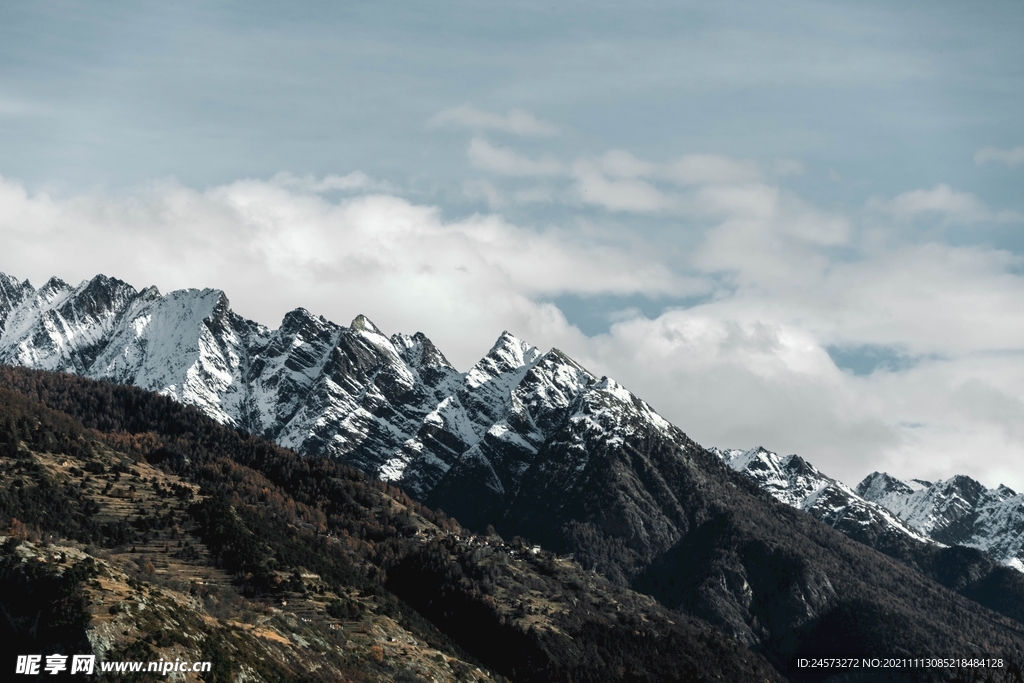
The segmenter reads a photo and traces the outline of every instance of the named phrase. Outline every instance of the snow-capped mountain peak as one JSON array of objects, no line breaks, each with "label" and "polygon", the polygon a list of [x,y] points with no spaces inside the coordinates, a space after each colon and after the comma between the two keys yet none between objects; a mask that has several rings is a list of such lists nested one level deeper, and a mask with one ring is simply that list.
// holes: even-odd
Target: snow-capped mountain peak
[{"label": "snow-capped mountain peak", "polygon": [[378,335],[382,335],[382,333],[364,314],[359,314],[354,318],[349,327],[355,331],[366,332]]},{"label": "snow-capped mountain peak", "polygon": [[473,366],[467,374],[467,381],[476,387],[503,377],[522,377],[533,363],[542,355],[539,349],[517,338],[507,331],[503,331],[495,343],[485,356]]},{"label": "snow-capped mountain peak", "polygon": [[988,553],[999,561],[1024,571],[1024,496],[1003,485],[991,490],[970,477],[959,475],[935,483],[918,480],[902,481],[883,473],[875,472],[864,479],[856,489],[866,499],[886,507],[911,526],[939,542],[975,547]]},{"label": "snow-capped mountain peak", "polygon": [[856,488],[858,494],[870,500],[876,500],[888,493],[897,493],[903,495],[912,493],[918,489],[908,484],[885,473],[874,472],[863,480]]},{"label": "snow-capped mountain peak", "polygon": [[943,481],[933,482],[918,479],[902,480],[882,472],[871,473],[853,489],[823,474],[799,456],[791,455],[782,457],[761,447],[747,450],[710,448],[730,468],[744,475],[778,500],[807,512],[856,539],[878,548],[901,535],[912,540],[941,545],[962,545],[985,551],[999,562],[1024,571],[1024,497],[1003,485],[991,490],[969,477],[959,475]]},{"label": "snow-capped mountain peak", "polygon": [[13,310],[35,291],[28,280],[20,281],[13,277],[0,273],[0,336],[4,332],[8,318]]},{"label": "snow-capped mountain peak", "polygon": [[240,426],[301,452],[338,458],[404,486],[423,498],[444,478],[452,480],[469,471],[488,473],[477,478],[487,491],[514,491],[546,442],[575,416],[583,416],[601,439],[626,438],[641,422],[665,431],[670,426],[647,405],[610,379],[598,379],[556,348],[546,353],[506,331],[501,333],[490,350],[464,374],[457,371],[423,333],[387,335],[365,315],[358,315],[347,328],[300,308],[287,313],[275,331],[234,314],[226,293],[213,289],[185,289],[163,295],[153,286],[138,291],[120,280],[100,275],[74,288],[55,277],[37,290],[8,276],[0,276],[0,362],[69,372],[141,386],[196,406],[220,422]]},{"label": "snow-capped mountain peak", "polygon": [[883,506],[866,499],[843,483],[825,475],[804,459],[797,455],[780,456],[760,446],[749,450],[710,448],[730,468],[744,475],[781,502],[805,511],[820,520],[856,539],[876,547],[888,537],[904,536],[920,542],[932,542],[927,535],[913,528]]}]

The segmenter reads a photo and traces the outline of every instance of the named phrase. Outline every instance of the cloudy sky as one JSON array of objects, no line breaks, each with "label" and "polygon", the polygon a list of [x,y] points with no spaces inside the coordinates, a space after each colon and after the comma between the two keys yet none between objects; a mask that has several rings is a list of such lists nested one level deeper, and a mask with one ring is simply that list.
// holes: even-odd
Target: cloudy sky
[{"label": "cloudy sky", "polygon": [[36,2],[0,4],[0,271],[40,284],[54,274],[74,283],[102,271],[140,286],[223,288],[238,312],[274,327],[285,311],[300,305],[342,323],[363,312],[388,332],[423,330],[464,370],[506,329],[542,348],[558,346],[595,371],[615,377],[703,444],[797,452],[851,484],[877,468],[905,477],[942,478],[959,472],[1024,490],[1024,4],[1017,1],[957,2],[749,2],[275,2]]}]

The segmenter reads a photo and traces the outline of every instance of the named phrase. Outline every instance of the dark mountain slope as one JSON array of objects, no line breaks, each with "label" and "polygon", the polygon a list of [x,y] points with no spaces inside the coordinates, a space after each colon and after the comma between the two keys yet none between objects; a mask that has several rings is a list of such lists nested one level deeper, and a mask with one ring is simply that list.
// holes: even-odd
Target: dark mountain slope
[{"label": "dark mountain slope", "polygon": [[[231,577],[246,601],[299,604],[315,626],[334,614],[347,625],[355,613],[367,613],[362,624],[395,624],[423,650],[429,646],[446,662],[452,679],[468,665],[462,651],[516,681],[590,680],[781,680],[767,662],[698,619],[670,612],[648,598],[629,591],[548,552],[533,553],[524,545],[466,533],[452,520],[424,508],[397,489],[329,460],[306,458],[208,419],[196,410],[134,388],[90,381],[67,375],[0,368],[0,443],[13,459],[0,478],[0,489],[45,487],[46,496],[4,495],[0,525],[20,524],[117,550],[127,545],[153,544],[177,528],[197,539],[208,558]],[[179,507],[128,508],[120,536],[106,532],[91,501],[122,491],[126,501],[157,500],[148,490],[170,491],[199,488],[185,520]],[[401,671],[387,668],[392,647],[384,637],[376,644],[382,660],[353,660],[348,664],[365,677],[389,680]],[[140,632],[137,643],[161,642],[157,634]],[[283,659],[293,672],[304,661]],[[101,475],[112,487],[98,487]]]},{"label": "dark mountain slope", "polygon": [[[457,373],[422,335],[386,337],[362,316],[345,328],[298,310],[273,333],[231,314],[223,293],[187,291],[163,296],[137,291],[128,309],[113,308],[97,318],[105,350],[89,367],[90,374],[159,389],[221,421],[273,436],[309,455],[324,453],[407,488],[412,494],[450,511],[478,531],[492,521],[504,535],[527,534],[553,549],[574,553],[587,568],[597,567],[622,588],[635,581],[669,604],[686,606],[769,656],[786,671],[793,653],[823,646],[836,623],[849,623],[853,634],[878,627],[886,637],[853,643],[874,653],[996,650],[1015,654],[1020,648],[1019,626],[997,617],[880,556],[773,502],[610,378],[596,378],[556,349],[543,353],[506,333],[468,373]],[[346,480],[317,458],[304,462],[242,434],[117,386],[94,390],[90,384],[3,371],[1,380],[104,431],[105,442],[143,458],[164,448],[168,465],[199,481],[233,469],[221,458],[216,467],[196,465],[229,454],[239,466],[258,471],[297,504],[312,506],[308,525],[344,525],[357,508],[337,508],[334,479]],[[81,345],[95,324],[71,325],[70,319],[82,320],[92,282],[75,289],[53,281],[15,306],[3,338],[5,361],[75,370],[69,358],[88,358]],[[372,580],[406,555],[375,540],[366,575]],[[46,334],[45,316],[60,318],[74,333],[59,338]],[[914,621],[905,628],[883,630],[888,618],[897,623],[909,613]],[[238,474],[232,484],[213,479],[234,497],[245,476]],[[252,577],[264,576],[255,556]],[[251,505],[262,500],[252,488]]]},{"label": "dark mountain slope", "polygon": [[865,498],[888,509],[909,525],[938,542],[950,545],[964,545],[982,550],[998,561],[1024,572],[1024,496],[1003,485],[990,489],[967,476],[957,475],[944,481],[930,482],[918,480],[902,481],[884,473],[874,472],[857,485],[856,491]]},{"label": "dark mountain slope", "polygon": [[[522,479],[538,483],[520,486],[498,524],[507,537],[521,529],[543,535],[553,549],[577,553],[587,567],[600,561],[609,574],[629,579],[665,604],[697,615],[764,653],[783,671],[794,676],[793,659],[797,653],[826,649],[884,656],[963,652],[1019,657],[1024,645],[1024,627],[982,608],[768,496],[669,425],[641,419],[643,404],[609,410],[609,391],[571,414]],[[286,516],[316,530],[322,526],[363,540],[364,557],[348,562],[364,568],[366,579],[379,582],[382,570],[415,566],[415,545],[404,542],[405,519],[377,515],[391,508],[376,502],[387,488],[333,462],[301,457],[204,418],[196,410],[130,387],[98,383],[71,376],[0,367],[0,384],[63,410],[106,433],[104,438],[139,457],[149,456],[206,487],[255,506],[268,497],[261,489],[268,487],[295,501],[296,511]],[[469,582],[474,608],[462,616],[495,613],[486,599],[490,594],[465,574],[436,568],[423,576],[456,576]],[[277,532],[281,522],[255,507],[246,523],[263,537]],[[326,547],[314,532],[304,543],[289,542],[276,553],[285,557]],[[569,650],[540,649],[552,655],[554,669],[568,676],[576,665],[562,659]],[[393,589],[407,601],[431,592],[428,583],[412,594],[399,578]],[[469,620],[473,632],[495,634],[487,642],[505,641],[484,622]],[[432,515],[393,489],[404,509]],[[259,580],[261,559],[254,558],[245,573]],[[268,484],[244,485],[255,470]],[[514,594],[528,585],[505,576]],[[445,583],[436,586],[442,596],[459,593]],[[318,551],[307,562],[318,568],[324,555]],[[486,662],[496,662],[497,653],[477,653]],[[574,627],[566,632],[575,638],[584,632]],[[553,611],[568,618],[578,611]],[[444,610],[434,618],[444,624]]]},{"label": "dark mountain slope", "polygon": [[[473,470],[457,466],[449,472],[429,501],[456,512],[489,493],[494,522],[501,534],[525,534],[560,552],[572,552],[585,565],[651,594],[668,606],[698,615],[765,654],[788,674],[795,654],[819,649],[878,654],[998,650],[1019,653],[1024,642],[1024,627],[951,592],[909,568],[846,537],[809,516],[776,501],[670,425],[650,418],[644,406],[624,390],[589,391],[565,411],[563,419],[520,477],[518,487],[495,497]],[[847,624],[849,631],[837,630],[836,624]]]},{"label": "dark mountain slope", "polygon": [[[863,497],[846,485],[823,474],[807,461],[795,455],[781,456],[758,446],[747,451],[711,449],[723,462],[778,500],[801,510],[855,540],[876,549],[988,608],[1024,623],[1024,573],[1002,564],[981,549],[954,545],[946,547],[927,535],[928,530],[912,527],[894,511]],[[960,513],[960,517],[977,517],[966,502],[969,496],[933,495],[928,486],[915,481],[923,505],[902,507],[904,511],[913,510],[921,518],[934,519],[930,508],[941,507],[946,512]],[[857,488],[879,498],[898,491],[904,496],[915,495],[915,489],[886,475],[875,473]],[[975,483],[955,477],[952,483],[965,483],[975,493],[974,503],[984,496],[976,495],[984,490],[989,496],[989,505],[977,506],[986,509],[997,507],[1013,511],[1015,494],[1004,487],[991,493]],[[999,530],[989,536],[1008,539],[1019,538],[1016,524],[995,525]],[[953,503],[962,500],[968,510],[956,510]],[[947,521],[943,528],[954,526]]]}]

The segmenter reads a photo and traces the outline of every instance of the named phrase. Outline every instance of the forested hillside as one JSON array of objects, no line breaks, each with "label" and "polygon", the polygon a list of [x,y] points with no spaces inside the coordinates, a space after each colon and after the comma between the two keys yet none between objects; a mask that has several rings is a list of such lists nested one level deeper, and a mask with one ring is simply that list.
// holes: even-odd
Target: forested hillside
[{"label": "forested hillside", "polygon": [[[256,673],[263,679],[328,671],[369,680],[399,680],[439,661],[445,677],[502,675],[513,680],[774,680],[778,675],[757,650],[795,680],[824,680],[821,673],[794,670],[795,656],[805,653],[898,654],[973,653],[1018,660],[1024,640],[1022,626],[984,609],[779,503],[738,478],[718,483],[706,474],[699,482],[713,494],[687,501],[696,522],[684,541],[657,559],[633,581],[675,612],[544,549],[535,553],[531,538],[506,540],[492,533],[472,534],[446,515],[424,508],[400,490],[332,461],[301,456],[235,429],[216,424],[197,410],[135,388],[25,369],[0,368],[3,472],[0,523],[29,544],[64,539],[77,542],[83,557],[98,557],[110,576],[120,571],[145,593],[161,572],[141,551],[166,546],[175,559],[216,568],[231,596],[213,600],[231,623],[259,622],[269,612],[277,631],[318,629],[321,651],[299,655],[284,647]],[[222,654],[225,670],[245,669],[253,631],[211,631],[197,618],[194,638]],[[180,647],[161,625],[135,625],[126,641],[111,640],[113,652]],[[57,618],[62,648],[74,649],[98,622],[95,608],[84,607],[84,617]],[[402,668],[411,651],[432,652],[418,669]],[[676,465],[674,485],[685,491],[691,465]],[[718,619],[713,628],[694,614],[715,619],[732,610],[736,621]],[[345,650],[324,646],[340,628]],[[760,644],[745,639],[736,622],[761,636]],[[140,502],[113,510],[113,500]],[[167,589],[197,589],[168,580]],[[122,570],[132,557],[136,570]]]},{"label": "forested hillside", "polygon": [[[531,547],[522,540],[470,534],[442,513],[425,509],[399,490],[329,460],[306,458],[213,421],[196,410],[141,390],[57,374],[2,368],[0,399],[0,523],[11,539],[4,548],[9,580],[36,587],[49,578],[26,574],[21,557],[48,554],[47,546],[64,548],[61,557],[80,557],[69,574],[68,561],[46,564],[64,583],[72,608],[49,612],[41,629],[14,618],[7,642],[33,650],[79,651],[86,642],[109,658],[155,659],[180,653],[219,662],[209,680],[229,680],[240,671],[260,680],[325,679],[390,680],[507,678],[518,681],[597,680],[780,680],[768,662],[701,620],[667,610],[649,598],[614,585],[571,561]],[[0,596],[10,614],[29,614],[41,592]]]}]

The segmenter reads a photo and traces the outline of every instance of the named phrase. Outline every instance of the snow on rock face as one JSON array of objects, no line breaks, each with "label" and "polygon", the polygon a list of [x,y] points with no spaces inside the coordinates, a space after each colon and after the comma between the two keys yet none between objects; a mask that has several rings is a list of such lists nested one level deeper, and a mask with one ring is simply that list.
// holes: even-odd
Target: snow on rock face
[{"label": "snow on rock face", "polygon": [[844,484],[823,474],[805,460],[796,455],[781,456],[761,447],[747,450],[710,448],[711,452],[717,455],[725,464],[753,481],[761,488],[783,503],[802,510],[854,538],[876,547],[881,537],[902,535],[919,542],[933,542],[926,534],[908,524],[884,506],[864,497]]},{"label": "snow on rock face", "polygon": [[27,365],[43,369],[82,373],[88,368],[115,328],[137,292],[128,284],[100,275],[74,289],[55,277],[12,310],[0,344],[0,357],[5,362]]},{"label": "snow on rock face", "polygon": [[748,450],[710,448],[726,465],[747,477],[778,500],[807,512],[858,540],[877,547],[882,536],[901,534],[914,540],[941,545],[962,545],[982,550],[1003,564],[1024,571],[1024,497],[1004,486],[989,490],[970,477],[958,476],[936,483],[920,480],[900,480],[885,473],[875,472],[867,477],[853,490],[842,483],[826,476],[795,454],[783,457],[759,447]]},{"label": "snow on rock face", "polygon": [[468,371],[458,393],[460,401],[465,408],[477,437],[483,437],[491,424],[501,419],[511,406],[513,389],[521,382],[535,362],[540,358],[541,352],[536,348],[516,338],[506,331],[499,338],[489,352]]},{"label": "snow on rock face", "polygon": [[0,335],[2,335],[8,318],[13,310],[23,301],[35,291],[28,281],[19,282],[16,278],[0,273]]},{"label": "snow on rock face", "polygon": [[[275,331],[233,314],[227,296],[219,290],[182,290],[163,295],[153,287],[138,291],[122,281],[99,275],[74,287],[55,277],[39,288],[0,273],[0,362],[68,372],[140,386],[195,406],[218,421],[241,427],[303,452],[337,458],[403,486],[418,498],[487,510],[489,505],[510,504],[522,486],[549,492],[583,487],[595,466],[622,473],[621,490],[631,491],[629,468],[607,454],[641,448],[645,439],[666,439],[684,459],[692,441],[614,380],[596,377],[555,348],[545,353],[504,331],[488,353],[466,373],[458,372],[424,334],[386,336],[368,318],[359,315],[347,328],[300,309],[288,313]],[[901,481],[879,472],[870,476],[855,491],[826,476],[798,456],[783,457],[759,447],[747,451],[711,449],[721,460],[779,499],[865,542],[895,536],[981,548],[1011,566],[1024,567],[1024,498],[1004,486],[992,491],[964,476],[941,482]],[[657,515],[644,513],[630,534],[672,539],[673,527]],[[635,510],[644,510],[643,493],[636,493]],[[662,526],[656,533],[643,524]]]},{"label": "snow on rock face", "polygon": [[[220,422],[235,425],[305,453],[338,458],[387,480],[398,482],[423,499],[444,480],[462,487],[479,486],[484,497],[516,490],[552,436],[566,429],[589,443],[616,446],[647,427],[667,434],[673,428],[647,405],[610,379],[598,379],[556,348],[546,353],[504,331],[489,352],[466,373],[458,372],[424,334],[386,336],[362,314],[346,328],[300,308],[287,314],[277,330],[270,330],[233,313],[226,295],[218,290],[182,290],[163,295],[153,287],[139,291],[120,281],[100,275],[74,288],[55,277],[39,289],[0,274],[0,362],[73,372],[93,378],[134,384],[197,407]],[[566,464],[566,477],[578,477],[587,466],[584,458]]]},{"label": "snow on rock face", "polygon": [[887,474],[875,472],[867,477],[857,486],[857,490],[864,498],[884,506],[911,526],[941,543],[962,545],[982,550],[1008,566],[1024,570],[1024,496],[1004,486],[989,489],[971,478],[961,475],[935,483],[918,480],[902,481]]},{"label": "snow on rock face", "polygon": [[249,364],[246,379],[249,388],[246,425],[251,432],[273,439],[279,438],[282,431],[303,406],[307,396],[321,374],[324,365],[337,344],[341,328],[319,316],[314,316],[302,308],[286,313],[279,330],[263,335],[249,351]]},{"label": "snow on rock face", "polygon": [[93,378],[134,384],[148,390],[159,392],[199,408],[222,423],[237,424],[239,420],[241,370],[245,351],[240,330],[234,328],[227,299],[219,290],[180,290],[161,297],[155,289],[148,289],[133,301],[130,309],[93,364],[83,374]]},{"label": "snow on rock face", "polygon": [[32,327],[40,328],[42,335],[41,341],[52,343],[44,321],[50,311],[66,299],[71,290],[70,286],[58,278],[51,278],[45,285],[24,298],[20,304],[12,309],[7,319],[3,336],[0,340],[0,359],[8,363],[36,365],[41,355],[32,353]]},{"label": "snow on rock face", "polygon": [[457,382],[461,382],[462,376],[448,361],[426,336],[418,332],[414,335],[397,334],[391,337],[391,341],[404,362],[418,373],[422,381],[430,387],[444,391],[449,390],[454,390]]}]

